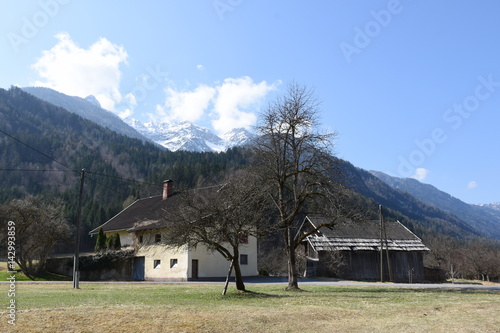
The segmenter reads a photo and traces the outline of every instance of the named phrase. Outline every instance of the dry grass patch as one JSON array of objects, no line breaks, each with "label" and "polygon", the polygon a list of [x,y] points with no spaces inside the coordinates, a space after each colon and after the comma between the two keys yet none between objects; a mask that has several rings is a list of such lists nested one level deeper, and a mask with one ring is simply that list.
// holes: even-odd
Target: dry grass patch
[{"label": "dry grass patch", "polygon": [[[402,289],[378,287],[332,287],[306,286],[307,292],[298,293],[283,291],[284,286],[268,285],[251,285],[252,293],[243,293],[232,290],[224,297],[220,295],[222,286],[216,285],[122,284],[81,284],[81,290],[73,290],[70,284],[19,284],[16,297],[18,302],[17,325],[13,328],[8,326],[5,311],[0,312],[0,328],[5,327],[13,332],[231,332],[436,332],[499,332],[500,292],[442,290]],[[3,293],[0,297],[0,304],[7,304],[7,298]]]}]

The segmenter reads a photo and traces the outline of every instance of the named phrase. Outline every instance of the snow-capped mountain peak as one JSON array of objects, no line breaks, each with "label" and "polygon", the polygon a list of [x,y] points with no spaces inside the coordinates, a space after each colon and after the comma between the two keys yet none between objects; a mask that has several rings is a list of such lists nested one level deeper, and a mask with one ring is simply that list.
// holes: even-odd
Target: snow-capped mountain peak
[{"label": "snow-capped mountain peak", "polygon": [[254,137],[254,135],[244,128],[237,128],[231,130],[224,134],[220,136],[227,144],[228,142],[228,147],[239,146],[245,145],[247,143]]},{"label": "snow-capped mountain peak", "polygon": [[496,202],[494,203],[484,204],[480,204],[477,206],[484,207],[485,207],[499,211],[500,211],[500,202]]},{"label": "snow-capped mountain peak", "polygon": [[95,96],[91,95],[90,95],[86,97],[85,100],[96,106],[98,106],[100,108],[102,107],[100,103],[96,98]]},{"label": "snow-capped mountain peak", "polygon": [[235,129],[219,137],[210,130],[187,121],[179,122],[161,122],[163,123],[150,122],[144,123],[136,119],[128,118],[124,121],[143,135],[164,147],[172,151],[182,150],[204,152],[219,152],[224,151],[231,147],[243,145],[251,138],[252,134],[244,129]]}]

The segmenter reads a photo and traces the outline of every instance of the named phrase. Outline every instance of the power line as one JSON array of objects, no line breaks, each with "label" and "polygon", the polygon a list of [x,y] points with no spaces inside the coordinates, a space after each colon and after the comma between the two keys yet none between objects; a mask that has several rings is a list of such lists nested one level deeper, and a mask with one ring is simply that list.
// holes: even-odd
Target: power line
[{"label": "power line", "polygon": [[[109,178],[128,182],[132,182],[146,185],[155,186],[160,186],[156,183],[153,183],[116,176],[95,172],[90,171],[86,171],[86,173]],[[0,168],[0,171],[19,172],[69,172],[74,173],[74,170],[66,170],[44,169],[29,169],[7,168]],[[92,178],[88,177],[86,178],[100,186],[105,188],[109,190],[113,190],[112,189],[98,181]]]},{"label": "power line", "polygon": [[160,186],[156,183],[151,183],[144,181],[137,180],[115,176],[112,175],[95,172],[90,171],[86,171],[86,173],[95,175],[124,181],[133,182],[141,184],[149,185],[154,186]]},{"label": "power line", "polygon": [[64,167],[67,169],[71,170],[76,173],[79,173],[79,171],[75,170],[64,164],[56,160],[52,157],[39,150],[20,140],[6,132],[1,129],[0,128],[0,132],[12,139],[18,142],[32,150],[51,160]]},{"label": "power line", "polygon": [[63,170],[45,169],[25,169],[7,168],[0,168],[0,171],[9,171],[28,172],[74,172],[74,170]]},{"label": "power line", "polygon": [[[80,171],[73,169],[65,164],[57,160],[45,153],[35,148],[15,137],[1,129],[0,128],[0,133],[1,133],[21,144],[45,157],[69,170],[61,170],[39,169],[24,169],[6,168],[0,169],[0,171],[31,172],[71,172],[79,174]],[[105,177],[129,182],[133,182],[146,185],[155,186],[159,185],[143,181],[120,177],[91,171],[86,171],[86,173]],[[94,182],[99,186],[101,186],[109,190],[111,190],[110,188],[98,182],[95,179],[89,178],[88,179]]]}]

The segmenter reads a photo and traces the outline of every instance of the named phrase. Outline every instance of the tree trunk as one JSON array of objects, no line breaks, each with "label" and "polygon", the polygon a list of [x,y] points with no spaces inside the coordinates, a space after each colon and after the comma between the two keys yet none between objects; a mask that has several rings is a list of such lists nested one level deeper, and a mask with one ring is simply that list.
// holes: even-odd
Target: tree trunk
[{"label": "tree trunk", "polygon": [[235,274],[235,282],[237,290],[244,291],[246,290],[244,284],[240,266],[239,259],[239,250],[236,246],[236,248],[233,248],[233,255],[234,253],[233,259],[233,263]]},{"label": "tree trunk", "polygon": [[34,280],[34,278],[29,267],[27,262],[25,260],[21,259],[15,258],[15,261],[21,269],[21,270],[26,276],[32,280]]},{"label": "tree trunk", "polygon": [[288,260],[288,283],[287,290],[297,290],[299,289],[298,285],[298,281],[296,273],[296,257],[294,244],[293,240],[293,236],[291,232],[291,228],[285,228],[285,242],[286,252]]},{"label": "tree trunk", "polygon": [[42,255],[39,260],[35,269],[34,274],[36,276],[40,276],[41,274],[44,270],[45,264],[47,259],[45,255]]},{"label": "tree trunk", "polygon": [[235,282],[237,290],[244,291],[246,291],[242,275],[240,266],[239,262],[240,261],[235,259],[234,265],[235,275]]}]

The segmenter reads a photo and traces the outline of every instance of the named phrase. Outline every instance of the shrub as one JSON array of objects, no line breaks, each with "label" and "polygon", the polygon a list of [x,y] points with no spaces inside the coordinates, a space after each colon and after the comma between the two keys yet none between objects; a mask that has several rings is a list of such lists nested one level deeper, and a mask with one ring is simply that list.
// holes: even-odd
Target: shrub
[{"label": "shrub", "polygon": [[98,234],[95,247],[94,248],[95,252],[102,252],[106,250],[107,246],[107,238],[103,231],[102,227],[101,227]]},{"label": "shrub", "polygon": [[107,246],[108,250],[120,250],[121,248],[121,244],[120,237],[118,233],[116,233],[112,235],[108,240]]}]

